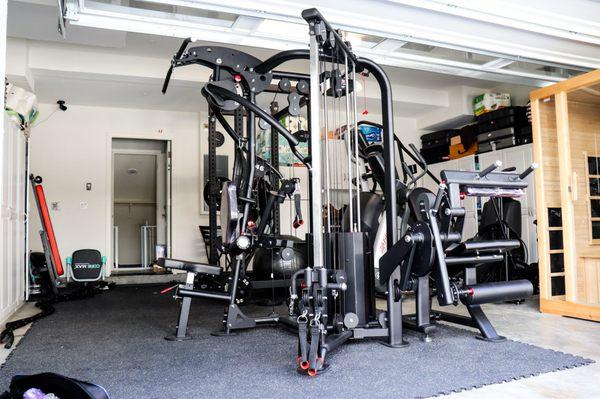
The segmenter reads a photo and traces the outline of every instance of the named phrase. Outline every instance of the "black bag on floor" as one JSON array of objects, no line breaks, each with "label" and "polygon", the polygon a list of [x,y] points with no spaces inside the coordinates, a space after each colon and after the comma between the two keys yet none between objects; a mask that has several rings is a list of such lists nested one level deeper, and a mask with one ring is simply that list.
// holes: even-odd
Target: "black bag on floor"
[{"label": "black bag on floor", "polygon": [[12,378],[10,386],[10,391],[0,395],[0,399],[22,399],[25,392],[32,388],[37,388],[47,394],[52,393],[61,399],[111,399],[105,389],[95,384],[67,377],[54,373],[42,373],[31,375],[17,375]]}]

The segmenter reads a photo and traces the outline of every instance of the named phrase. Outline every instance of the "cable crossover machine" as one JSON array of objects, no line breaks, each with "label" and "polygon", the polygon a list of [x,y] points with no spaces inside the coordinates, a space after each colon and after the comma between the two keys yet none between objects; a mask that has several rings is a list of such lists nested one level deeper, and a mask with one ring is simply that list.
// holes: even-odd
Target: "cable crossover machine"
[{"label": "cable crossover machine", "polygon": [[[223,185],[220,213],[223,243],[235,261],[235,274],[241,269],[242,257],[258,247],[284,245],[273,235],[260,228],[272,216],[272,208],[266,207],[256,221],[251,212],[257,194],[252,173],[256,167],[255,123],[259,120],[288,141],[292,150],[309,171],[310,222],[307,236],[308,266],[291,276],[289,314],[253,319],[246,317],[235,305],[235,286],[222,296],[230,303],[224,322],[224,333],[239,328],[251,328],[261,324],[281,324],[297,332],[297,368],[300,373],[315,376],[329,368],[328,354],[347,341],[374,338],[392,348],[404,348],[403,327],[420,331],[425,341],[431,340],[438,319],[474,327],[480,331],[480,338],[492,342],[502,341],[481,308],[484,303],[522,299],[532,296],[533,288],[527,279],[477,284],[476,267],[502,260],[507,253],[522,245],[518,240],[464,240],[462,233],[466,210],[461,204],[465,197],[520,197],[527,186],[526,177],[536,169],[535,164],[522,173],[498,172],[499,162],[479,171],[443,171],[439,179],[431,174],[415,146],[405,147],[394,131],[391,83],[382,67],[371,60],[356,56],[342,32],[333,28],[316,9],[306,9],[301,15],[308,24],[309,50],[287,50],[262,61],[236,50],[211,47],[194,47],[185,52],[187,40],[173,60],[173,67],[197,63],[213,68],[212,80],[202,90],[215,117],[232,137],[239,136],[222,117],[222,112],[242,109],[247,116],[246,137],[240,145],[252,166],[250,176]],[[288,108],[307,107],[309,131],[293,135],[272,115],[257,106],[256,96],[268,89],[274,80],[291,77],[303,81]],[[366,143],[360,134],[357,107],[357,77],[366,73],[375,79],[380,90],[382,143]],[[161,258],[163,266],[188,270],[188,282],[178,288],[176,296],[184,298],[179,329],[183,315],[187,323],[190,299],[195,297],[216,298],[212,294],[193,289],[193,275],[213,272],[214,266]],[[299,76],[278,70],[282,64],[293,60],[309,60],[310,75]],[[431,310],[431,297],[436,297],[440,306],[465,304],[469,317]],[[410,294],[416,297],[415,314],[402,315],[402,299]],[[382,189],[383,195],[362,190],[362,183],[368,174]],[[428,176],[439,183],[437,193],[418,187],[417,181]],[[375,291],[377,284],[385,291],[385,309],[377,309]],[[296,150],[300,140],[308,140],[309,156],[304,156]],[[375,256],[372,243],[377,239],[385,244],[382,253]],[[381,219],[376,232],[370,229],[367,219],[377,220]],[[344,212],[333,212],[332,207],[341,203],[345,203]],[[407,155],[421,171],[404,161]],[[339,142],[344,144],[343,157],[339,150]],[[396,167],[396,159],[400,159],[400,174]]]}]

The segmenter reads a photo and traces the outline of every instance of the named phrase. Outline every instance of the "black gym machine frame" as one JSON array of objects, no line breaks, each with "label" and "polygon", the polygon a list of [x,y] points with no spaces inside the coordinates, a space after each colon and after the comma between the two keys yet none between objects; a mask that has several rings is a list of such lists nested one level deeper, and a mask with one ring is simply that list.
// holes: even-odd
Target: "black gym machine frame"
[{"label": "black gym machine frame", "polygon": [[[403,162],[404,177],[411,177],[411,189],[401,196],[396,195],[399,188],[395,166],[395,151],[410,153],[394,135],[391,85],[383,69],[372,61],[354,56],[349,44],[327,22],[315,8],[303,12],[302,16],[309,23],[311,87],[311,153],[313,161],[311,179],[313,191],[322,186],[320,171],[323,165],[315,161],[321,149],[321,133],[323,126],[328,133],[327,88],[335,85],[325,84],[321,69],[324,57],[334,63],[343,59],[347,98],[350,75],[366,71],[377,80],[381,92],[384,174],[380,183],[384,191],[388,252],[379,260],[380,284],[387,284],[387,310],[377,315],[374,309],[373,296],[372,266],[368,261],[368,235],[350,226],[350,230],[331,233],[320,225],[321,196],[314,194],[312,202],[312,219],[319,220],[313,224],[313,267],[297,272],[296,278],[304,280],[300,291],[294,278],[292,285],[292,300],[298,300],[298,355],[299,371],[305,370],[311,377],[327,367],[326,354],[351,338],[385,337],[387,346],[397,348],[407,345],[403,338],[403,326],[414,328],[424,333],[427,340],[433,330],[435,318],[479,328],[483,339],[495,342],[502,341],[480,307],[484,303],[525,298],[532,295],[533,287],[529,281],[523,280],[476,284],[476,266],[504,259],[505,253],[521,245],[517,240],[504,240],[469,242],[462,239],[465,210],[460,204],[464,196],[521,196],[527,184],[524,180],[536,167],[531,167],[520,175],[513,173],[495,173],[498,163],[479,172],[443,171],[437,194],[414,187],[414,183],[428,172],[425,161],[412,145],[413,152],[424,172],[415,176]],[[434,291],[441,306],[465,304],[471,317],[462,317],[440,312],[432,316],[429,280],[434,280]],[[415,292],[417,314],[406,317],[402,316],[402,298],[406,292]],[[347,123],[347,135],[354,131],[354,149],[359,147],[358,123],[355,111],[353,123]],[[448,268],[453,266],[464,267],[462,279],[449,279]],[[341,248],[341,264],[331,266],[331,253]],[[358,196],[349,199],[350,220],[353,206],[360,215]],[[405,209],[402,225],[398,229],[399,204]],[[356,186],[360,186],[357,171]],[[320,109],[322,101],[324,106],[323,115]],[[325,120],[320,124],[321,114]]]},{"label": "black gym machine frame", "polygon": [[[298,329],[298,371],[313,376],[327,368],[327,354],[350,339],[384,338],[382,343],[393,348],[404,347],[403,327],[413,328],[429,336],[435,327],[435,321],[441,319],[478,328],[485,340],[502,341],[481,309],[483,303],[527,298],[532,292],[532,285],[524,280],[482,284],[476,284],[476,266],[502,259],[504,254],[520,244],[511,239],[486,242],[462,242],[462,227],[465,212],[460,203],[465,195],[497,197],[522,195],[526,176],[533,171],[533,167],[521,174],[493,172],[499,165],[493,165],[480,172],[443,171],[437,193],[413,187],[416,180],[428,173],[426,164],[416,151],[407,149],[394,134],[391,84],[383,69],[373,61],[356,56],[338,31],[332,28],[315,8],[301,13],[309,25],[310,49],[281,52],[262,62],[236,50],[211,47],[193,47],[184,54],[188,40],[176,55],[165,83],[165,90],[173,67],[195,63],[213,68],[213,80],[201,91],[209,103],[213,114],[233,138],[236,132],[222,121],[222,112],[244,107],[247,116],[246,125],[248,159],[252,166],[247,182],[252,182],[255,156],[255,122],[258,117],[270,125],[272,132],[283,135],[298,158],[309,168],[311,213],[309,235],[311,267],[298,271],[291,279],[290,317],[271,315],[253,320],[242,313],[235,302],[237,277],[244,254],[260,245],[275,245],[276,238],[256,231],[248,226],[248,216],[253,194],[249,183],[245,195],[241,197],[241,215],[229,215],[228,222],[236,233],[228,242],[230,254],[235,257],[234,276],[229,293],[215,294],[193,289],[194,273],[220,273],[221,269],[211,265],[165,259],[158,260],[164,266],[188,271],[188,282],[178,288],[177,295],[184,299],[176,339],[184,339],[190,300],[195,297],[222,299],[230,302],[224,318],[224,333],[268,323],[278,323]],[[348,105],[350,95],[357,97],[351,82],[361,72],[368,72],[378,83],[381,93],[383,139],[382,152],[384,173],[379,183],[383,187],[388,251],[379,262],[380,282],[387,286],[385,311],[377,313],[375,306],[373,267],[368,247],[369,235],[360,231],[360,221],[357,114],[345,125],[348,143],[348,163],[352,158],[350,143],[354,140],[357,195],[353,200],[351,177],[348,181],[350,222],[346,229],[331,229],[323,224],[323,188],[322,141],[329,136],[327,97],[345,97]],[[280,74],[275,70],[286,61],[308,58],[310,65],[310,98],[305,100],[309,114],[309,157],[305,158],[295,150],[299,139],[284,128],[276,119],[255,104],[255,95],[268,89],[270,82]],[[398,176],[395,166],[396,151],[407,154],[425,171],[416,177],[402,160],[402,170],[405,182],[408,175],[411,179],[411,189],[398,197]],[[431,312],[431,288],[441,306],[466,304],[471,317]],[[416,294],[416,315],[402,316],[402,297],[409,292]],[[465,267],[461,279],[450,279],[447,267]],[[226,201],[221,206],[222,221],[224,210],[233,209]],[[403,214],[411,216],[398,225],[398,217]],[[338,73],[340,64],[344,67],[344,76]],[[225,238],[231,229],[226,226],[223,232]],[[358,223],[353,223],[352,213],[357,216]],[[327,63],[331,65],[331,71],[325,71]]]},{"label": "black gym machine frame", "polygon": [[[238,306],[240,302],[238,284],[245,282],[245,262],[257,248],[275,248],[286,249],[294,247],[295,242],[278,237],[279,229],[278,207],[285,199],[294,197],[295,201],[300,201],[299,195],[294,195],[298,181],[293,178],[285,180],[279,172],[278,145],[279,135],[284,136],[297,158],[310,168],[309,160],[300,154],[296,146],[302,141],[306,141],[304,132],[293,135],[279,123],[279,118],[289,114],[298,115],[301,106],[307,105],[307,75],[267,69],[269,63],[281,63],[293,58],[286,52],[280,54],[281,59],[271,58],[264,63],[254,57],[239,51],[216,46],[193,47],[186,51],[192,39],[185,39],[175,56],[165,79],[162,92],[166,92],[174,68],[196,64],[212,69],[211,81],[201,90],[209,105],[208,141],[209,169],[209,221],[210,235],[209,264],[161,258],[157,260],[157,264],[167,268],[187,271],[186,283],[176,286],[175,296],[182,299],[182,305],[175,334],[166,338],[172,340],[188,340],[187,327],[192,298],[207,298],[228,302],[223,319],[223,329],[215,334],[231,334],[234,330],[251,328],[261,324],[278,322],[280,317],[274,313],[258,318],[247,317]],[[234,141],[236,151],[233,180],[218,187],[216,172],[217,121]],[[258,107],[256,100],[257,94],[279,92],[271,84],[273,79],[297,80],[296,91],[288,89],[289,106],[272,114]],[[202,275],[217,277],[223,275],[224,271],[218,264],[221,252],[229,257],[232,265],[228,283],[225,292],[194,288],[195,276]],[[271,143],[273,151],[270,162],[258,158],[256,150],[256,128],[257,116],[271,128]],[[272,187],[276,189],[267,194],[268,200],[259,215],[251,215],[258,202],[256,181],[265,174],[265,169],[270,173]],[[289,280],[253,281],[253,288],[272,288],[290,285]],[[217,210],[221,212],[221,241],[217,235]],[[234,127],[230,126],[226,119],[227,115],[234,115]],[[221,189],[221,209],[217,209],[218,194]],[[294,223],[303,224],[300,214]]]}]

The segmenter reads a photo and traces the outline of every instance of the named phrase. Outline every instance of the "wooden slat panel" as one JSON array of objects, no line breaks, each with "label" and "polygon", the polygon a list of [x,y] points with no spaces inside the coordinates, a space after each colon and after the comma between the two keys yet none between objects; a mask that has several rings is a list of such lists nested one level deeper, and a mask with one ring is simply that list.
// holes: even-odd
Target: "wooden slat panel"
[{"label": "wooden slat panel", "polygon": [[544,146],[545,137],[551,137],[556,135],[554,126],[556,121],[549,117],[555,114],[548,104],[532,98],[531,101],[532,119],[534,161],[540,166],[536,173],[535,185],[536,187],[536,205],[538,225],[538,257],[539,255],[538,267],[540,291],[540,298],[550,298],[551,294],[549,257],[548,252],[549,248],[548,227],[548,217],[546,193],[544,189],[546,180],[546,165],[544,161],[546,154]]},{"label": "wooden slat panel", "polygon": [[600,321],[600,306],[588,305],[560,300],[556,298],[552,299],[540,299],[540,310],[543,312],[578,318],[596,321]]},{"label": "wooden slat panel", "polygon": [[564,258],[565,274],[565,295],[567,301],[573,302],[577,301],[577,259],[575,251],[576,243],[574,212],[572,201],[572,191],[573,185],[571,169],[572,165],[570,147],[569,113],[567,93],[561,92],[555,96],[556,100],[556,123],[557,129],[558,147],[563,150],[559,151],[558,160],[560,178],[561,206],[563,229],[563,248],[565,248]]},{"label": "wooden slat panel", "polygon": [[585,301],[589,304],[593,304],[600,305],[600,259],[594,258],[580,258],[583,265],[585,274],[583,279],[582,279],[585,286]]},{"label": "wooden slat panel", "polygon": [[577,300],[586,303],[598,303],[598,286],[596,266],[600,259],[600,245],[592,244],[590,204],[589,197],[588,169],[587,156],[600,156],[600,105],[589,103],[582,103],[578,101],[584,97],[575,95],[569,92],[568,97],[571,164],[571,171],[573,183],[572,204],[574,217],[573,222],[574,233],[577,238],[574,249],[577,262]]}]

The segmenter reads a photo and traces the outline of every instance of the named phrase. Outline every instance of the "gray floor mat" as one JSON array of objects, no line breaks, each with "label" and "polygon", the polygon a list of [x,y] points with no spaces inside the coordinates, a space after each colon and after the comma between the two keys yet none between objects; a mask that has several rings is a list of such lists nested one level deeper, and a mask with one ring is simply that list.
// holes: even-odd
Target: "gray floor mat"
[{"label": "gray floor mat", "polygon": [[[36,323],[0,370],[0,391],[7,388],[12,375],[52,371],[105,386],[113,399],[130,398],[217,398],[226,396],[238,398],[338,397],[353,398],[408,398],[432,396],[588,364],[591,360],[514,341],[495,344],[475,339],[473,332],[441,325],[432,336],[433,342],[423,344],[414,333],[407,332],[408,348],[390,349],[374,341],[354,342],[340,347],[328,357],[332,368],[315,379],[300,375],[295,370],[296,336],[282,329],[267,327],[242,332],[232,337],[214,337],[208,334],[219,327],[223,306],[219,303],[196,300],[193,304],[189,330],[195,339],[183,342],[169,342],[162,338],[173,331],[179,307],[169,295],[158,295],[159,287],[119,287],[114,290],[91,299],[59,304],[55,314]],[[266,315],[270,308],[260,308]]]}]

